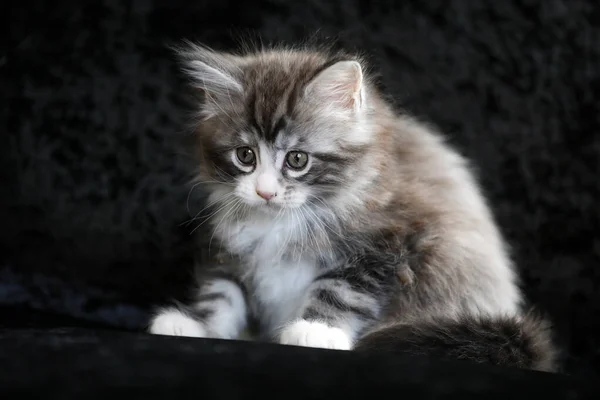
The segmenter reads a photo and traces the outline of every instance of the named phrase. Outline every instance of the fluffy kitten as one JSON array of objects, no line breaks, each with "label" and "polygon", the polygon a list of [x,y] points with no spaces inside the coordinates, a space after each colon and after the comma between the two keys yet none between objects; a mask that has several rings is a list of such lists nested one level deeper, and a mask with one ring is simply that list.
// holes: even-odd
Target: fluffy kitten
[{"label": "fluffy kitten", "polygon": [[347,350],[389,350],[428,353],[542,370],[554,369],[554,354],[545,322],[522,312],[522,298],[505,244],[465,159],[443,142],[442,135],[412,118],[395,113],[371,83],[361,58],[346,54],[300,49],[272,49],[237,55],[217,52],[190,43],[180,52],[188,73],[203,98],[194,132],[200,169],[199,177],[210,193],[212,233],[212,248],[222,248],[219,260],[202,266],[194,304],[164,308],[151,319],[150,332],[157,334],[237,339],[252,320],[257,322],[258,337],[284,344]]}]

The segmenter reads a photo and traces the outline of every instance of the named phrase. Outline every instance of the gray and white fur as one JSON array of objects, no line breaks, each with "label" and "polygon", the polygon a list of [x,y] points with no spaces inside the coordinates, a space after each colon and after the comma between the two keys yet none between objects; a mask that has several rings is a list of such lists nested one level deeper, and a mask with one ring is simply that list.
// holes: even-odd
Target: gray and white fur
[{"label": "gray and white fur", "polygon": [[360,56],[324,50],[281,48],[230,54],[187,43],[179,52],[193,86],[202,97],[194,127],[194,149],[198,162],[198,177],[210,194],[211,249],[221,250],[200,269],[194,303],[164,307],[152,317],[149,330],[155,334],[237,339],[249,327],[255,328],[257,338],[284,344],[344,350],[378,350],[426,353],[548,371],[555,369],[554,354],[546,321],[524,311],[524,301],[507,248],[466,159],[449,146],[435,129],[393,109],[376,89]]}]

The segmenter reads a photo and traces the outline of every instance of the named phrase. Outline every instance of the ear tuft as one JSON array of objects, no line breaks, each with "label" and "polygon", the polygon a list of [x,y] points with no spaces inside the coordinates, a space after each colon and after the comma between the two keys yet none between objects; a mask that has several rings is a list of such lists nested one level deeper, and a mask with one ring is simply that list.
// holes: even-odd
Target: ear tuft
[{"label": "ear tuft", "polygon": [[364,101],[363,78],[362,66],[356,61],[340,61],[320,72],[307,87],[305,92],[308,97],[335,107],[350,111],[357,111],[362,108]]},{"label": "ear tuft", "polygon": [[183,70],[193,79],[193,85],[198,88],[215,94],[223,93],[229,91],[241,92],[243,90],[241,85],[236,78],[225,69],[221,67],[213,66],[202,60],[191,60],[186,63],[186,68]]},{"label": "ear tuft", "polygon": [[213,111],[219,109],[219,103],[225,101],[230,102],[232,97],[243,94],[243,87],[241,83],[241,78],[242,70],[240,64],[240,58],[234,55],[215,51],[206,47],[200,45],[187,42],[185,47],[177,48],[175,50],[183,64],[183,70],[192,81],[192,86],[202,91],[206,95],[205,114],[213,114]]}]

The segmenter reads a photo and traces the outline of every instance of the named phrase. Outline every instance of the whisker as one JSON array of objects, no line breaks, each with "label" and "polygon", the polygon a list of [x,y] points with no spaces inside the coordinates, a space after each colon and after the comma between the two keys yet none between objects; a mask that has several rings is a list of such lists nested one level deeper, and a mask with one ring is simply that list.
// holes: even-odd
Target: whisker
[{"label": "whisker", "polygon": [[193,234],[198,228],[211,219],[211,217],[212,217],[220,212],[226,208],[232,206],[235,202],[240,200],[238,198],[234,198],[234,199],[228,201],[222,205],[215,211],[209,215],[205,217],[204,221],[203,221],[194,228],[189,234]]},{"label": "whisker", "polygon": [[232,183],[220,181],[214,180],[210,180],[206,181],[196,181],[200,184],[215,184],[228,186],[235,187],[236,185]]},{"label": "whisker", "polygon": [[306,237],[307,244],[306,242],[307,249],[310,245],[312,234],[312,228],[308,217],[301,208],[297,208],[295,212],[299,215],[299,219],[301,219],[303,223],[303,224],[301,232],[302,240],[302,244],[301,248],[305,250],[304,237],[305,235]]},{"label": "whisker", "polygon": [[236,194],[233,192],[231,192],[224,195],[210,202],[203,208],[193,217],[185,222],[181,223],[180,226],[185,224],[188,225],[192,222],[200,218],[209,218],[207,217],[199,217],[202,212],[211,207],[217,203],[229,198]]},{"label": "whisker", "polygon": [[[343,238],[342,234],[337,230],[339,229],[335,229],[328,224],[326,219],[320,218],[318,219],[322,222],[323,222],[325,228],[327,228],[330,232],[338,237],[338,238],[343,239]],[[317,205],[311,201],[313,199],[320,201],[322,205],[325,207],[320,209],[326,211],[330,214],[334,215],[330,210],[329,208],[323,200],[318,197],[314,196],[307,202],[317,207]],[[338,224],[335,225],[339,228]],[[311,211],[314,213],[313,209]]]},{"label": "whisker", "polygon": [[208,250],[210,253],[210,246],[211,248],[213,238],[219,227],[228,216],[238,207],[241,202],[241,199],[237,198],[233,201],[235,202],[232,206],[223,216],[220,220],[216,227],[213,230],[213,232],[209,241]]},{"label": "whisker", "polygon": [[190,198],[192,193],[196,187],[202,184],[202,182],[197,182],[199,183],[195,183],[190,189],[187,196],[186,203],[186,208],[188,216],[190,214],[189,203]]},{"label": "whisker", "polygon": [[[315,246],[320,253],[322,245],[321,242],[317,236],[318,232],[316,230],[318,229],[323,230],[321,226],[322,223],[318,217],[310,207],[302,207],[303,211],[306,211],[307,219],[310,219],[311,222],[310,227],[311,236]],[[324,233],[325,238],[328,240],[328,237],[326,233]],[[318,236],[323,236],[323,232],[322,233]],[[330,242],[328,247],[331,247]]]},{"label": "whisker", "polygon": [[227,179],[234,179],[234,177],[225,171],[221,168],[216,165],[215,166],[215,171],[219,174],[225,175],[224,176],[224,178],[222,175],[222,178]]},{"label": "whisker", "polygon": [[297,209],[294,209],[294,216],[297,222],[297,230],[299,234],[299,240],[296,240],[294,246],[294,252],[293,254],[295,258],[298,250],[298,246],[300,246],[300,250],[297,256],[297,260],[300,260],[302,254],[305,248],[304,245],[305,228],[305,224],[303,224],[303,220],[304,220]]}]

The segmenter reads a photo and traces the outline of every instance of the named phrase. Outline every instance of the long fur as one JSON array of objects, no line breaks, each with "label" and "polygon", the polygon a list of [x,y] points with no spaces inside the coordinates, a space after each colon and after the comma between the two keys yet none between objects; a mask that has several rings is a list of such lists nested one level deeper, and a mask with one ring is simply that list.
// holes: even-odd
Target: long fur
[{"label": "long fur", "polygon": [[[201,95],[194,127],[194,149],[199,164],[198,182],[209,192],[207,249],[220,251],[201,266],[195,300],[191,305],[167,307],[154,317],[149,327],[152,333],[234,338],[251,325],[256,327],[258,337],[286,344],[347,350],[378,347],[439,350],[458,357],[533,368],[551,369],[553,352],[542,327],[523,315],[524,300],[518,285],[518,277],[501,234],[466,158],[450,147],[436,129],[392,108],[375,87],[363,58],[350,54],[301,48],[294,49],[278,48],[235,54],[219,53],[201,46],[189,44],[179,51],[192,85]],[[512,350],[492,345],[510,337],[509,332],[520,332],[521,341],[515,339],[515,349],[530,356],[508,356]],[[300,150],[306,157],[302,167],[291,168],[288,158]]]},{"label": "long fur", "polygon": [[556,350],[553,346],[549,323],[539,316],[531,313],[521,317],[512,316],[498,317],[464,315],[459,318],[433,318],[429,320],[418,320],[413,323],[393,323],[365,335],[358,340],[354,347],[355,351],[371,351],[433,356],[439,358],[466,360],[473,362],[529,369],[548,372],[557,371]]}]

